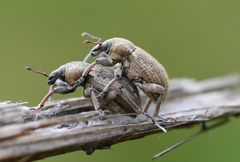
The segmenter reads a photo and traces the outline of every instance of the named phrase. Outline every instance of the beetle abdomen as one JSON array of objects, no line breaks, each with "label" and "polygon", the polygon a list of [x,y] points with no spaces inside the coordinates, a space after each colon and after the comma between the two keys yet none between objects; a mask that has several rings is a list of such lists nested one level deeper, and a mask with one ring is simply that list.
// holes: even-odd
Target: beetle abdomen
[{"label": "beetle abdomen", "polygon": [[[131,80],[137,79],[141,79],[143,82],[150,83],[154,83],[163,86],[165,90],[165,95],[167,95],[168,87],[168,77],[167,73],[165,69],[158,61],[145,51],[142,49],[138,47],[137,47],[135,51],[130,55],[127,61],[129,61],[129,67],[126,71],[126,73],[127,77]],[[156,97],[153,98],[157,98],[157,95]]]}]

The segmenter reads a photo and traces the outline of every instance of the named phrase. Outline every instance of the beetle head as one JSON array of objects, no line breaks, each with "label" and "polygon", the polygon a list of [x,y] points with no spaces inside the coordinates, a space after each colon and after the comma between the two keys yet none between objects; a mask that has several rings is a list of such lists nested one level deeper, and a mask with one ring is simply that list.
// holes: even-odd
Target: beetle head
[{"label": "beetle head", "polygon": [[90,52],[84,60],[87,61],[90,55],[94,57],[94,56],[98,56],[101,53],[103,53],[108,56],[109,60],[114,63],[121,62],[127,58],[136,48],[134,44],[130,41],[126,39],[122,38],[116,38],[109,39],[103,42],[98,41],[96,42],[88,40],[86,40],[82,43],[87,44],[93,44],[95,45],[91,50]]},{"label": "beetle head", "polygon": [[96,45],[92,48],[90,52],[91,54],[91,56],[96,56],[103,52],[107,54],[108,54],[112,45],[111,41],[109,40],[105,41],[103,43],[101,42],[97,43],[97,45]]},{"label": "beetle head", "polygon": [[48,79],[48,83],[49,85],[53,85],[56,81],[58,79],[62,80],[63,82],[65,79],[65,65],[62,66],[55,70],[51,72]]},{"label": "beetle head", "polygon": [[114,38],[106,40],[102,43],[99,44],[92,48],[91,52],[90,52],[92,56],[96,56],[103,52],[108,55],[109,59],[113,61],[114,62],[121,62],[125,59],[135,50],[135,46],[133,43],[126,39],[122,38]]},{"label": "beetle head", "polygon": [[89,64],[83,62],[77,61],[75,62],[71,62],[63,65],[57,69],[52,72],[51,73],[49,76],[48,83],[49,85],[53,85],[56,81],[56,80],[60,79],[62,81],[66,82],[70,85],[73,85],[81,76],[83,72]]}]

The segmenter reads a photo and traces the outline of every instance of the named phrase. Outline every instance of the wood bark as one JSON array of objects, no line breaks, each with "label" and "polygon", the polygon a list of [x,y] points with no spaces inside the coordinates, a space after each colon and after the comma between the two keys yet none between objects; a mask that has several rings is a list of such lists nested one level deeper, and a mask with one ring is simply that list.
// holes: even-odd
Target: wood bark
[{"label": "wood bark", "polygon": [[[139,138],[155,133],[163,133],[147,119],[142,115],[138,115],[135,119],[125,114],[107,114],[104,119],[99,118],[98,112],[94,111],[90,99],[80,97],[78,98],[69,98],[62,100],[48,102],[42,111],[37,111],[25,105],[26,103],[20,103],[8,101],[0,103],[0,157],[0,161],[31,161],[65,153],[77,150],[84,150],[87,154],[91,154],[97,149],[106,149],[111,147],[111,145],[121,142]],[[184,78],[171,80],[168,100],[162,105],[160,113],[162,119],[158,122],[168,130],[179,128],[190,128],[186,125],[212,120],[219,118],[226,118],[229,116],[237,116],[240,112],[240,91],[237,89],[240,82],[240,76],[236,74],[199,81]],[[149,113],[151,114],[155,105],[152,103]],[[142,94],[143,105],[147,97]]]}]

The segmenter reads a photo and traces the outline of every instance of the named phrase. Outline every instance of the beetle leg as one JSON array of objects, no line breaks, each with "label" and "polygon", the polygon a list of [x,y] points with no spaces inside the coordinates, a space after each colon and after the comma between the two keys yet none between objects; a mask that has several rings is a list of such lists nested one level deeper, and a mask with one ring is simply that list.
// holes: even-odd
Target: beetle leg
[{"label": "beetle leg", "polygon": [[53,89],[52,91],[51,89],[44,97],[41,101],[36,109],[38,110],[42,108],[42,106],[43,108],[46,102],[54,93]]},{"label": "beetle leg", "polygon": [[[164,99],[165,95],[165,91],[164,91],[165,89],[160,85],[152,83],[144,83],[134,82],[135,85],[141,89],[147,94],[159,94],[159,96],[156,102],[156,106],[154,114],[154,116],[159,116],[160,107],[162,102]],[[146,108],[146,112],[147,110],[149,108]]]},{"label": "beetle leg", "polygon": [[99,93],[97,97],[98,101],[103,104],[108,104],[115,99],[120,92],[116,89],[111,89],[111,90],[105,93]]},{"label": "beetle leg", "polygon": [[97,95],[95,91],[91,88],[90,91],[90,96],[95,110],[98,111],[100,108],[100,104],[97,98]]},{"label": "beetle leg", "polygon": [[91,99],[94,107],[97,112],[98,110],[99,116],[99,117],[102,121],[103,120],[105,119],[105,115],[104,111],[100,109],[101,105],[102,104],[98,101],[96,92],[91,88],[90,93]]},{"label": "beetle leg", "polygon": [[90,72],[92,69],[92,67],[93,69],[96,64],[96,62],[91,63],[90,66],[89,64],[87,68],[85,68],[82,74],[82,77],[86,77]]},{"label": "beetle leg", "polygon": [[[71,93],[75,91],[77,87],[72,87],[66,84],[64,84],[51,88],[47,94],[48,95],[45,95],[43,99],[41,101],[37,109],[39,109],[43,107],[44,107],[45,104],[48,99],[55,93],[64,94]],[[63,83],[65,83],[64,81]]]},{"label": "beetle leg", "polygon": [[[76,82],[74,86],[79,86],[83,84],[86,79],[87,76],[95,65],[99,64],[105,66],[113,66],[114,64],[109,61],[108,58],[104,57],[99,57],[101,58],[96,59],[96,61],[92,63],[84,70],[82,75],[78,81]],[[98,94],[99,98],[104,98],[112,85],[116,80],[116,78],[113,78],[103,90],[103,93],[102,91],[99,95]],[[117,78],[121,78],[122,74],[122,70],[121,67],[118,67],[114,72],[114,73]]]},{"label": "beetle leg", "polygon": [[[48,102],[52,101],[52,96],[51,96],[47,99],[47,103]],[[50,86],[49,89],[48,93],[49,92],[53,90],[53,86]]]},{"label": "beetle leg", "polygon": [[75,87],[82,86],[82,85],[86,80],[86,78],[91,71],[93,67],[94,69],[94,67],[96,64],[96,62],[94,62],[92,63],[85,68],[83,72],[81,77],[74,83],[73,87]]},{"label": "beetle leg", "polygon": [[153,123],[155,125],[161,130],[164,132],[167,132],[165,128],[164,128],[160,125],[159,125],[155,119],[146,112],[142,111],[142,108],[135,103],[137,102],[133,102],[135,101],[130,97],[125,97],[126,102],[128,102],[135,111],[135,112],[139,114],[143,114],[146,118],[150,119]]},{"label": "beetle leg", "polygon": [[160,85],[152,83],[146,83],[134,82],[135,85],[143,90],[146,94],[151,93],[163,94],[165,89]]},{"label": "beetle leg", "polygon": [[114,78],[107,84],[106,88],[105,86],[102,92],[98,94],[98,98],[101,99],[102,99],[106,98],[107,94],[110,90],[112,85],[116,82],[116,80],[118,79]]},{"label": "beetle leg", "polygon": [[152,101],[150,98],[147,98],[147,101],[145,105],[144,104],[143,112],[147,112]]},{"label": "beetle leg", "polygon": [[105,98],[105,97],[110,90],[112,86],[117,80],[117,79],[121,79],[122,75],[122,67],[121,65],[117,67],[114,71],[114,73],[115,77],[108,83],[101,93],[100,92],[98,96],[100,96],[98,97],[102,99]]},{"label": "beetle leg", "polygon": [[154,112],[154,116],[159,117],[159,113],[161,104],[164,98],[164,95],[162,94],[161,93],[158,99],[157,98],[156,107]]},{"label": "beetle leg", "polygon": [[86,78],[93,68],[98,64],[105,66],[111,66],[115,65],[113,64],[105,57],[101,57],[97,59],[96,60],[96,61],[92,63],[86,68],[84,70],[81,77],[75,82],[74,86],[78,86],[76,87],[80,86],[85,82]]},{"label": "beetle leg", "polygon": [[53,88],[54,93],[63,94],[73,93],[76,89],[78,87],[66,86],[60,86]]}]

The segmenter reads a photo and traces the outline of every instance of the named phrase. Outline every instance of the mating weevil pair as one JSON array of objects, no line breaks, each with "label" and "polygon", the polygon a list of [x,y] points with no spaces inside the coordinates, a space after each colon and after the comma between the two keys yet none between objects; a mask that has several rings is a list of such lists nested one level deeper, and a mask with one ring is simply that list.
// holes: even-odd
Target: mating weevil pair
[{"label": "mating weevil pair", "polygon": [[[113,66],[116,64],[118,64],[114,70],[114,75],[111,80],[98,90],[98,96],[94,92],[97,88],[92,89],[93,83],[89,83],[90,88],[90,92],[87,96],[91,97],[94,105],[99,110],[99,102],[95,101],[101,101],[100,104],[104,101],[111,100],[115,99],[118,93],[114,90],[116,82],[121,84],[125,88],[129,86],[121,82],[123,75],[133,83],[130,87],[136,86],[142,90],[150,99],[144,108],[145,109],[140,108],[136,103],[136,98],[133,99],[129,90],[121,94],[122,100],[130,105],[134,112],[138,113],[142,113],[149,118],[161,129],[165,131],[165,129],[158,125],[153,118],[146,113],[150,103],[152,101],[156,102],[156,106],[154,114],[154,117],[159,117],[159,111],[161,103],[166,99],[168,88],[168,77],[166,72],[164,68],[158,61],[145,51],[139,47],[135,46],[132,42],[122,38],[113,38],[102,42],[98,41],[96,42],[87,40],[85,43],[89,43],[96,44],[96,46],[92,48],[88,57],[87,55],[85,60],[89,59],[89,55],[94,56],[100,55],[101,57],[84,69],[81,73],[77,70],[78,65],[74,66],[70,72],[66,75],[67,72],[66,67],[71,67],[73,64],[67,64],[52,72],[47,83],[55,85],[53,89],[43,100],[40,105],[44,103],[48,97],[54,93],[59,93],[63,94],[73,92],[79,86],[85,85],[87,77],[91,71],[91,70],[96,64],[100,64],[104,66]],[[57,84],[57,79],[64,81],[59,84]],[[93,35],[87,34],[89,37],[96,38]],[[89,87],[84,90],[88,91]],[[77,74],[73,71],[78,71]],[[68,74],[71,77],[67,77]],[[130,83],[129,81],[124,83]],[[134,91],[136,93],[136,87]],[[116,88],[119,89],[119,86]]]},{"label": "mating weevil pair", "polygon": [[[106,98],[105,100],[97,100],[97,96],[104,88],[112,78],[114,78],[113,68],[107,68],[100,66],[96,66],[89,74],[87,79],[82,85],[84,89],[83,95],[88,98],[91,98],[94,106],[95,110],[99,111],[102,109],[106,109],[116,113],[124,113],[133,114],[140,110],[140,106],[141,102],[139,93],[136,87],[126,78],[124,78],[115,83],[112,90]],[[39,105],[41,109],[44,105],[44,104],[49,97],[54,93],[65,94],[74,92],[78,86],[74,86],[74,84],[81,76],[89,65],[90,64],[79,61],[75,61],[77,62],[72,62],[65,64],[61,66],[57,69],[52,72],[51,73],[48,78],[48,84],[53,86],[52,87],[49,92],[43,99]]]},{"label": "mating weevil pair", "polygon": [[[127,114],[134,117],[138,114],[142,113],[161,129],[164,131],[167,131],[159,125],[151,116],[146,113],[142,111],[141,105],[141,101],[138,89],[130,80],[124,77],[122,79],[118,80],[112,84],[110,92],[105,96],[104,100],[98,100],[97,96],[107,85],[114,77],[114,67],[104,67],[100,65],[96,65],[89,73],[85,81],[81,84],[84,89],[84,93],[83,93],[85,97],[91,98],[93,105],[96,110],[100,112],[100,117],[105,117],[102,113],[101,109],[109,110],[115,113],[122,113]],[[75,91],[77,87],[75,83],[86,71],[90,64],[82,62],[78,61],[79,62],[72,62],[65,64],[61,66],[55,70],[48,76],[45,74],[43,75],[48,77],[48,84],[52,86],[49,92],[42,100],[39,105],[39,108],[43,107],[48,98],[55,93],[64,94],[71,93]],[[34,69],[28,68],[29,71]]]}]

